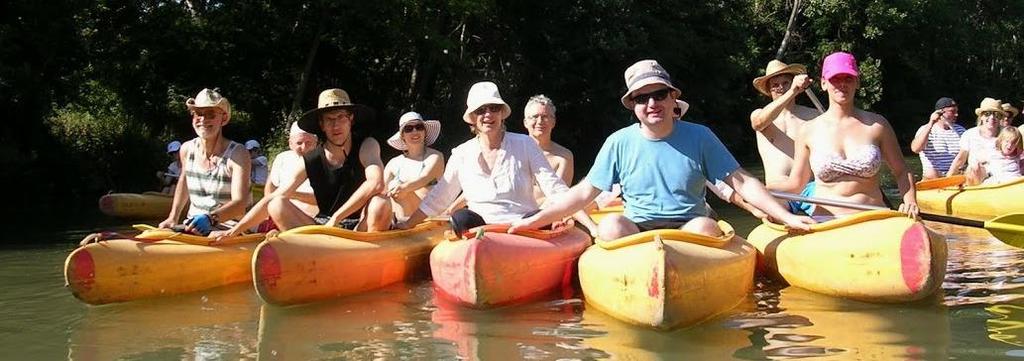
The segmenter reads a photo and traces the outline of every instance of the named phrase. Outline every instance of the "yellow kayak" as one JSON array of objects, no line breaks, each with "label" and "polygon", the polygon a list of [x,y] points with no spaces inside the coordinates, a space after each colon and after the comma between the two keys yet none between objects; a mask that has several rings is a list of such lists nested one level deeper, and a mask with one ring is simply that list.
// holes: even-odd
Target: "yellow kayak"
[{"label": "yellow kayak", "polygon": [[766,223],[754,229],[747,239],[759,250],[762,269],[774,276],[779,276],[791,285],[828,295],[870,302],[884,302],[888,303],[912,301],[924,298],[940,289],[945,273],[947,251],[945,238],[929,229],[920,222],[908,218],[899,212],[888,210],[864,211],[851,216],[814,225],[811,233],[800,235],[789,235],[782,225]]},{"label": "yellow kayak", "polygon": [[113,193],[102,196],[99,200],[99,208],[101,212],[109,216],[122,218],[137,219],[162,219],[167,217],[172,205],[172,195],[156,192],[146,192],[141,194],[133,193]]},{"label": "yellow kayak", "polygon": [[679,230],[652,230],[609,242],[600,241],[586,250],[579,260],[579,278],[586,302],[602,312],[629,323],[662,329],[691,326],[733,308],[752,291],[756,252],[742,237],[736,236],[732,226],[720,220],[719,224],[725,233],[723,237],[710,237]]},{"label": "yellow kayak", "polygon": [[[1024,212],[1024,178],[1002,184],[967,186],[962,186],[963,176],[936,179],[920,182],[917,187],[917,202],[923,212],[948,215],[982,221],[987,221],[1004,214]],[[937,182],[938,187],[921,186],[927,182]],[[947,178],[950,182],[941,182]]]},{"label": "yellow kayak", "polygon": [[265,237],[261,234],[243,235],[226,240],[218,245],[210,245],[211,238],[179,233],[170,230],[149,228],[132,239],[115,239],[91,243],[74,250],[65,261],[64,273],[67,286],[75,297],[88,304],[102,304],[128,301],[145,298],[175,295],[248,281],[252,278],[248,265],[257,243]]},{"label": "yellow kayak", "polygon": [[278,305],[289,305],[315,302],[354,294],[382,287],[427,273],[430,253],[433,247],[444,239],[444,231],[449,228],[446,223],[424,222],[411,229],[380,232],[358,232],[329,226],[304,226],[284,232],[261,243],[252,259],[251,272],[257,293],[267,303]]}]

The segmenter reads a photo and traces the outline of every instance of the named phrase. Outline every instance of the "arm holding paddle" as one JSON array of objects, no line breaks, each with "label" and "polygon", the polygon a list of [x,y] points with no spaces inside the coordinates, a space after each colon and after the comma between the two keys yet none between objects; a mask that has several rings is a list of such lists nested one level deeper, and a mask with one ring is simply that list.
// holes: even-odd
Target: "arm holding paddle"
[{"label": "arm holding paddle", "polygon": [[[373,138],[366,138],[362,143],[359,150],[359,159],[364,168],[365,180],[330,218],[324,225],[329,226],[335,226],[343,219],[367,205],[374,196],[383,194],[386,190],[383,181],[383,165],[380,156],[380,150],[379,143]],[[374,221],[370,219],[365,219],[364,222],[368,222],[370,226],[373,226]],[[372,231],[380,230],[380,225],[376,225],[379,227],[368,227]],[[389,224],[382,228],[385,230],[391,225]]]},{"label": "arm holding paddle", "polygon": [[927,144],[931,130],[940,119],[940,116],[943,110],[939,109],[930,114],[929,122],[919,128],[915,136],[910,145],[910,149],[915,153],[921,153]]},{"label": "arm holding paddle", "polygon": [[[216,242],[220,242],[227,238],[242,234],[245,230],[250,229],[269,217],[268,206],[269,202],[276,198],[288,198],[307,178],[305,167],[297,167],[293,173],[284,175],[282,184],[274,189],[272,193],[267,194],[257,202],[253,206],[239,221],[239,222],[227,231],[211,233],[210,236],[216,238]],[[267,182],[268,186],[272,182]]]},{"label": "arm holding paddle", "polygon": [[[880,116],[881,122],[884,126],[880,139],[882,155],[898,186],[902,201],[898,210],[915,219],[919,219],[920,210],[916,200],[916,192],[912,175],[906,166],[894,131],[885,118]],[[882,194],[883,199],[886,196]]]},{"label": "arm holding paddle", "polygon": [[728,184],[744,199],[749,203],[785,225],[789,230],[804,231],[809,231],[809,225],[817,222],[806,216],[798,216],[791,213],[775,201],[761,182],[754,177],[742,168],[738,168],[723,180]]},{"label": "arm holding paddle", "polygon": [[754,130],[760,132],[764,132],[781,113],[785,109],[791,104],[795,102],[798,96],[806,90],[813,84],[813,80],[805,74],[798,74],[793,77],[790,88],[781,96],[775,99],[765,106],[752,112],[750,116],[751,125]]}]

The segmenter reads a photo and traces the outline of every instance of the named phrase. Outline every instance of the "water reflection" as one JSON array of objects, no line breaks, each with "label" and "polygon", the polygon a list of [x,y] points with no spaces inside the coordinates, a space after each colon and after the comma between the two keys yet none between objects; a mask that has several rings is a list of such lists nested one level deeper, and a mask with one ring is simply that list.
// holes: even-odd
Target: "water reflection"
[{"label": "water reflection", "polygon": [[978,228],[958,227],[940,223],[929,223],[928,226],[947,236],[949,257],[946,279],[943,285],[947,295],[945,301],[946,305],[959,306],[977,304],[997,304],[1022,299],[1024,292],[1018,291],[1024,286],[1024,273],[1021,268],[1024,264],[1024,250],[1008,246],[994,238],[986,231]]},{"label": "water reflection", "polygon": [[249,285],[238,285],[188,295],[104,306],[90,307],[81,321],[73,330],[68,341],[68,360],[159,359],[255,359],[256,352],[252,330],[256,328],[259,300]]}]

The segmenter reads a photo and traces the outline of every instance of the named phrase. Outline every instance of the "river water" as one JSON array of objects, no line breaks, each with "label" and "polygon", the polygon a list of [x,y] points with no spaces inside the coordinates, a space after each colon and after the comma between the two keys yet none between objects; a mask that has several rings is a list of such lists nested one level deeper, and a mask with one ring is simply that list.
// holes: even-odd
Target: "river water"
[{"label": "river water", "polygon": [[[931,359],[1000,359],[1024,357],[1024,298],[1023,251],[1002,244],[983,231],[930,223],[930,227],[948,236],[949,260],[944,292],[925,302],[903,305],[878,305],[838,299],[760,280],[755,293],[731,312],[692,328],[663,333],[627,325],[586,307],[578,292],[529,304],[487,311],[463,309],[438,300],[428,280],[397,285],[357,296],[305,307],[281,308],[264,305],[247,284],[180,296],[103,306],[84,306],[63,287],[62,262],[84,232],[54,233],[47,246],[15,247],[0,251],[0,279],[5,289],[0,296],[0,359],[145,360],[285,359],[290,360],[327,359],[650,359],[747,360],[804,358],[848,360]],[[752,220],[726,208],[724,214],[743,235],[755,225]]]}]

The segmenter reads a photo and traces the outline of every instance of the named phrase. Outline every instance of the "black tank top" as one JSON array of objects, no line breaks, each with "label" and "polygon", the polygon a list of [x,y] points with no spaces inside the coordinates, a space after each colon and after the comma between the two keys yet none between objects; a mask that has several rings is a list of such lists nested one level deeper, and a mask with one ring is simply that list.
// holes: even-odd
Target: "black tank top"
[{"label": "black tank top", "polygon": [[[325,151],[322,144],[304,156],[305,167],[307,175],[319,208],[319,216],[329,217],[334,214],[365,180],[365,172],[359,161],[359,150],[366,137],[354,138],[353,145],[342,166],[331,170],[327,161]],[[355,217],[360,216],[357,211]]]}]

